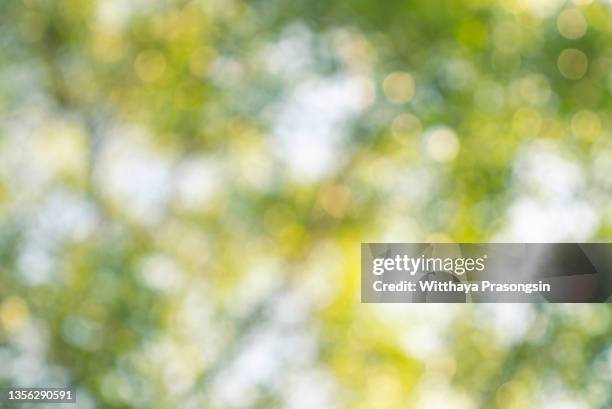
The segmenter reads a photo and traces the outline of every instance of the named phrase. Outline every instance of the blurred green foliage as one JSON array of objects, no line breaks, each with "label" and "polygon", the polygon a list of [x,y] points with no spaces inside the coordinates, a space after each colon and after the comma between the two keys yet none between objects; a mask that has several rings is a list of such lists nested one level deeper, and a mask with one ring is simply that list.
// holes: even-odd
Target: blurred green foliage
[{"label": "blurred green foliage", "polygon": [[1,385],[76,386],[78,407],[96,408],[259,408],[609,408],[612,403],[611,317],[608,306],[373,306],[359,304],[359,243],[363,241],[607,241],[612,237],[612,125],[610,119],[612,80],[612,12],[607,2],[539,0],[370,1],[181,1],[3,0],[0,4],[0,379]]}]

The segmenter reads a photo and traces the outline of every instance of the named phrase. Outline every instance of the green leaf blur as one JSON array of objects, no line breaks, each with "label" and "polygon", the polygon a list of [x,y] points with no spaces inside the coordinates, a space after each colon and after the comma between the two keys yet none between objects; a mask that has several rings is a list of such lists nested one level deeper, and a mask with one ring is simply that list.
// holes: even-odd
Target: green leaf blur
[{"label": "green leaf blur", "polygon": [[610,241],[612,237],[612,12],[609,2],[584,0],[318,1],[236,1],[2,0],[0,10],[0,386],[76,386],[78,408],[412,408],[435,409],[611,408],[612,404],[611,310],[603,305],[361,305],[359,301],[359,244],[363,242]]}]

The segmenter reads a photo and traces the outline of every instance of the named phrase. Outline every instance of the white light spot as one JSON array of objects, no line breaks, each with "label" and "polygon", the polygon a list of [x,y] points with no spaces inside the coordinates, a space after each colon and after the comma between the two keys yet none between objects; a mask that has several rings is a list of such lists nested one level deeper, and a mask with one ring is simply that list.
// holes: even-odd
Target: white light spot
[{"label": "white light spot", "polygon": [[446,127],[438,127],[429,130],[425,135],[425,147],[427,155],[436,162],[448,162],[453,160],[458,153],[460,146],[459,140],[454,132],[450,129]]}]

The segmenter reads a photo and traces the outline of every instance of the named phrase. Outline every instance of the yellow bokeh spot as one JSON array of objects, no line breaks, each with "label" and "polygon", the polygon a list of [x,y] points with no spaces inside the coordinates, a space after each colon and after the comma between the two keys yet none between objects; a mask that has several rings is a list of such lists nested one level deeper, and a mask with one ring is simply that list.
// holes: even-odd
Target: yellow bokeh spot
[{"label": "yellow bokeh spot", "polygon": [[537,134],[540,128],[542,122],[542,118],[539,112],[535,110],[528,108],[521,108],[514,113],[512,120],[512,130],[519,135],[523,136],[526,135],[528,136]]},{"label": "yellow bokeh spot", "polygon": [[60,175],[69,175],[79,177],[84,176],[87,170],[88,153],[87,148],[87,136],[84,129],[77,124],[73,123],[59,121],[50,124],[46,127],[40,137],[36,140],[35,149],[35,154],[39,161],[47,166],[49,170]]},{"label": "yellow bokeh spot", "polygon": [[577,39],[583,37],[587,30],[587,22],[579,9],[574,8],[572,9],[566,9],[559,14],[557,21],[557,26],[559,31],[562,36],[568,39]]},{"label": "yellow bokeh spot", "polygon": [[404,113],[397,116],[393,121],[391,127],[391,132],[394,138],[399,142],[406,145],[412,139],[420,135],[422,131],[422,124],[418,117],[408,113]]},{"label": "yellow bokeh spot", "polygon": [[600,135],[602,126],[601,120],[597,114],[587,110],[582,110],[574,115],[571,120],[571,127],[572,131],[578,138],[585,139],[593,139]]},{"label": "yellow bokeh spot", "polygon": [[9,297],[4,300],[0,306],[0,323],[2,327],[11,332],[17,331],[23,327],[29,315],[29,311],[26,303],[20,297]]},{"label": "yellow bokeh spot", "polygon": [[263,216],[263,221],[266,228],[271,232],[277,233],[285,226],[291,223],[291,222],[295,217],[293,210],[287,205],[279,203],[272,206],[266,210]]},{"label": "yellow bokeh spot", "polygon": [[92,37],[91,49],[95,57],[101,62],[110,63],[118,60],[125,54],[125,43],[123,37],[115,32],[103,31],[95,31]]},{"label": "yellow bokeh spot", "polygon": [[216,56],[215,50],[209,47],[203,47],[194,51],[191,55],[189,60],[189,64],[190,70],[192,74],[198,77],[203,78],[207,76],[208,74],[210,63],[214,60],[215,54]]},{"label": "yellow bokeh spot", "polygon": [[426,240],[427,243],[454,243],[454,240],[447,233],[441,232],[436,232],[429,235]]},{"label": "yellow bokeh spot", "polygon": [[352,192],[349,188],[343,185],[334,185],[322,189],[319,195],[319,204],[324,211],[333,217],[338,218],[344,216],[350,204]]},{"label": "yellow bokeh spot", "polygon": [[551,93],[549,82],[545,76],[537,74],[533,74],[525,77],[520,82],[520,94],[523,99],[533,105],[541,105],[546,103],[550,97]]},{"label": "yellow bokeh spot", "polygon": [[296,223],[291,223],[281,227],[279,238],[279,243],[282,253],[286,256],[295,256],[303,253],[308,247],[310,240],[310,235],[305,229],[303,225]]},{"label": "yellow bokeh spot", "polygon": [[336,51],[345,64],[357,71],[367,71],[373,64],[376,58],[375,49],[369,44],[367,39],[360,32],[343,29],[336,29],[333,34],[333,41]]},{"label": "yellow bokeh spot", "polygon": [[580,50],[571,48],[563,50],[560,54],[557,62],[558,68],[562,75],[567,78],[573,80],[579,80],[586,74],[588,67],[588,57]]},{"label": "yellow bokeh spot", "polygon": [[415,83],[413,78],[409,73],[403,72],[393,72],[386,77],[383,82],[383,92],[389,101],[396,104],[408,103],[415,95]]},{"label": "yellow bokeh spot", "polygon": [[160,52],[156,50],[148,50],[140,53],[137,57],[134,63],[134,69],[138,77],[145,82],[153,82],[159,80],[163,75],[166,69],[167,62],[165,56]]},{"label": "yellow bokeh spot", "polygon": [[545,118],[541,123],[539,134],[540,137],[546,138],[557,139],[562,137],[566,134],[564,128],[559,121],[553,118]]},{"label": "yellow bokeh spot", "polygon": [[445,127],[441,127],[428,131],[425,140],[425,149],[428,156],[436,162],[448,162],[453,160],[457,156],[460,146],[459,140],[455,133],[450,129]]}]

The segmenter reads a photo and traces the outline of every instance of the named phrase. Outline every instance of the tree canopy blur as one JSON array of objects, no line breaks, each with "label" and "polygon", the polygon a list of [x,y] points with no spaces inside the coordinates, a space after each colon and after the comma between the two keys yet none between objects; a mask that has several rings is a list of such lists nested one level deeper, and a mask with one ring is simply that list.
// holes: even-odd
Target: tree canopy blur
[{"label": "tree canopy blur", "polygon": [[612,98],[612,12],[610,3],[585,0],[319,1],[237,1],[3,0],[0,9],[0,386],[76,386],[78,408],[509,408],[609,408],[612,403],[611,315],[607,305],[387,306],[359,304],[359,246],[360,242],[460,241],[607,241],[612,237]]}]

